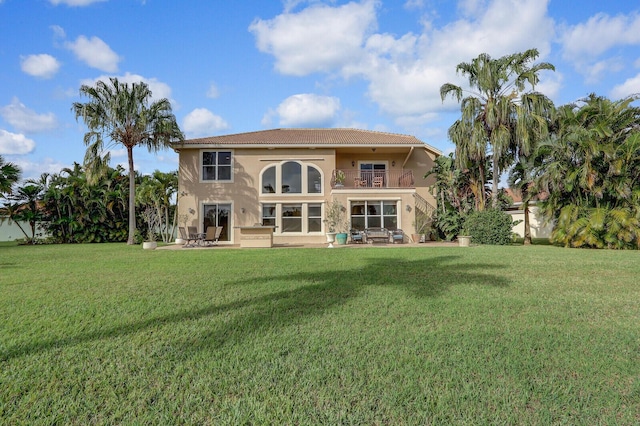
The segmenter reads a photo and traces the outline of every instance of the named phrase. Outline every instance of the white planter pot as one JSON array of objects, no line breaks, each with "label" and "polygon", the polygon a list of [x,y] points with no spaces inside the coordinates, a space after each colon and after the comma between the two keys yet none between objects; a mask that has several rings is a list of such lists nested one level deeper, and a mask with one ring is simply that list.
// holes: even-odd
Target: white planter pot
[{"label": "white planter pot", "polygon": [[154,242],[143,242],[143,249],[148,250],[153,250],[157,248],[157,242],[153,241]]},{"label": "white planter pot", "polygon": [[336,233],[334,232],[328,232],[327,234],[326,232],[327,242],[328,244],[329,242],[328,248],[332,248],[334,247],[333,244],[335,241]]},{"label": "white planter pot", "polygon": [[460,248],[461,247],[469,247],[470,245],[471,240],[471,236],[459,236],[457,237]]},{"label": "white planter pot", "polygon": [[175,244],[178,245],[183,245],[187,242],[184,239],[180,238],[176,238],[175,240]]}]

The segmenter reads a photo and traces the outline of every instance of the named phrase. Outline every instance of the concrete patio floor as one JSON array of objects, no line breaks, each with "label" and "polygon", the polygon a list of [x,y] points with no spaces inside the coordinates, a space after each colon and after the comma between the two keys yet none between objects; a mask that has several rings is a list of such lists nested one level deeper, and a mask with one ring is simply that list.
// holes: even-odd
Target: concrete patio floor
[{"label": "concrete patio floor", "polygon": [[[361,249],[375,247],[385,248],[406,247],[458,247],[458,241],[449,242],[430,241],[423,243],[404,243],[400,244],[386,243],[375,243],[369,244],[365,243],[359,244],[347,244],[341,245],[334,243],[334,249]],[[209,246],[197,246],[187,247],[177,244],[169,244],[162,246],[158,246],[156,250],[186,250],[239,249],[251,249],[241,247],[237,244],[221,244]],[[274,244],[272,249],[285,248],[327,248],[328,243],[322,244]]]}]

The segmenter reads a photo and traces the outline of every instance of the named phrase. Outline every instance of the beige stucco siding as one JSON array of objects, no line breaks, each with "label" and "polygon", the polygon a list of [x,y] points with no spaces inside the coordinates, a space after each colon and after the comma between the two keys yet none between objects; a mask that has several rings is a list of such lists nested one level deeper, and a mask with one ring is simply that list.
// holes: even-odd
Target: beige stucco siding
[{"label": "beige stucco siding", "polygon": [[[262,222],[261,205],[266,203],[279,205],[278,210],[284,204],[301,204],[304,210],[309,204],[325,206],[327,202],[337,198],[347,209],[352,201],[375,200],[393,201],[397,205],[398,225],[408,235],[412,234],[416,200],[415,193],[435,207],[435,201],[429,190],[429,185],[433,185],[433,178],[424,179],[424,175],[432,168],[436,154],[422,147],[398,146],[379,146],[374,150],[370,147],[319,147],[315,149],[305,147],[275,148],[238,146],[227,148],[213,144],[194,147],[179,147],[179,190],[178,209],[179,215],[189,215],[187,226],[196,226],[199,232],[204,232],[202,216],[206,204],[231,204],[231,213],[229,227],[231,243],[238,244],[240,240],[240,226],[250,226]],[[332,189],[331,180],[334,170],[357,170],[361,162],[384,162],[388,171],[413,171],[415,187],[374,189],[370,188]],[[261,186],[261,173],[270,166],[282,164],[289,161],[311,165],[321,172],[322,184],[320,193],[263,193]],[[202,151],[232,151],[232,180],[225,182],[202,181]],[[274,234],[274,243],[322,243],[326,241],[324,223],[320,232],[284,233],[278,227]]]},{"label": "beige stucco siding", "polygon": [[[201,182],[201,152],[214,149],[204,149],[186,149],[180,151],[179,185],[179,214],[186,214],[190,211],[197,212],[190,215],[189,225],[198,227],[200,232],[204,232],[199,217],[205,204],[220,203],[231,204],[233,214],[231,219],[233,228],[232,243],[239,241],[239,230],[235,227],[252,225],[261,222],[261,203],[291,203],[308,202],[323,203],[331,192],[330,181],[336,152],[332,149],[318,149],[314,150],[304,149],[233,149],[233,176],[231,182]],[[260,175],[267,167],[287,161],[295,161],[305,164],[310,164],[320,170],[323,180],[321,194],[263,194],[260,187]],[[275,243],[299,240],[301,236],[283,237],[277,229]],[[320,233],[313,239],[317,242],[322,242],[324,234]]]}]

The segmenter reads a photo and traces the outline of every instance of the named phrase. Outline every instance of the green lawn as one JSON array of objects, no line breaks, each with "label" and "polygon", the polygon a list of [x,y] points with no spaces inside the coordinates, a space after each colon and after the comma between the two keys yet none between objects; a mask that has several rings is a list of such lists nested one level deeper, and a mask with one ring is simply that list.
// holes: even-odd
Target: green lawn
[{"label": "green lawn", "polygon": [[138,246],[106,244],[67,246],[0,246],[0,423],[5,424],[463,424],[640,424],[640,253],[565,249],[548,246],[475,247],[469,248],[383,247],[355,249],[189,250],[144,251]]}]

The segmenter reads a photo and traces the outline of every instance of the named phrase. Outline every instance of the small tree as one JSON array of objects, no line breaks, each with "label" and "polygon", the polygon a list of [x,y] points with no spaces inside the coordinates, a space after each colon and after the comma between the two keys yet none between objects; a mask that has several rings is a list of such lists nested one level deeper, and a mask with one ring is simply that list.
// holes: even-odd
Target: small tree
[{"label": "small tree", "polygon": [[324,220],[328,227],[329,232],[346,232],[346,226],[345,215],[346,209],[337,199],[328,203],[325,208],[325,220]]},{"label": "small tree", "polygon": [[177,172],[164,173],[157,170],[150,176],[144,176],[136,194],[136,200],[138,205],[143,208],[149,207],[153,207],[156,211],[159,221],[157,230],[161,235],[163,242],[170,242],[174,235],[177,218],[175,214],[177,211],[176,207],[172,202],[177,192],[178,179]]},{"label": "small tree", "polygon": [[152,242],[156,242],[156,232],[160,226],[162,222],[161,218],[155,208],[151,206],[147,206],[142,212],[142,216],[147,225],[147,237],[146,241]]},{"label": "small tree", "polygon": [[[31,244],[36,244],[36,229],[43,220],[44,216],[41,200],[43,190],[43,186],[32,183],[30,183],[24,186],[18,187],[8,199],[8,202],[2,210],[2,214],[9,218],[9,223],[15,222],[23,233],[28,243]],[[30,235],[20,226],[19,222],[28,222],[30,229]]]}]

